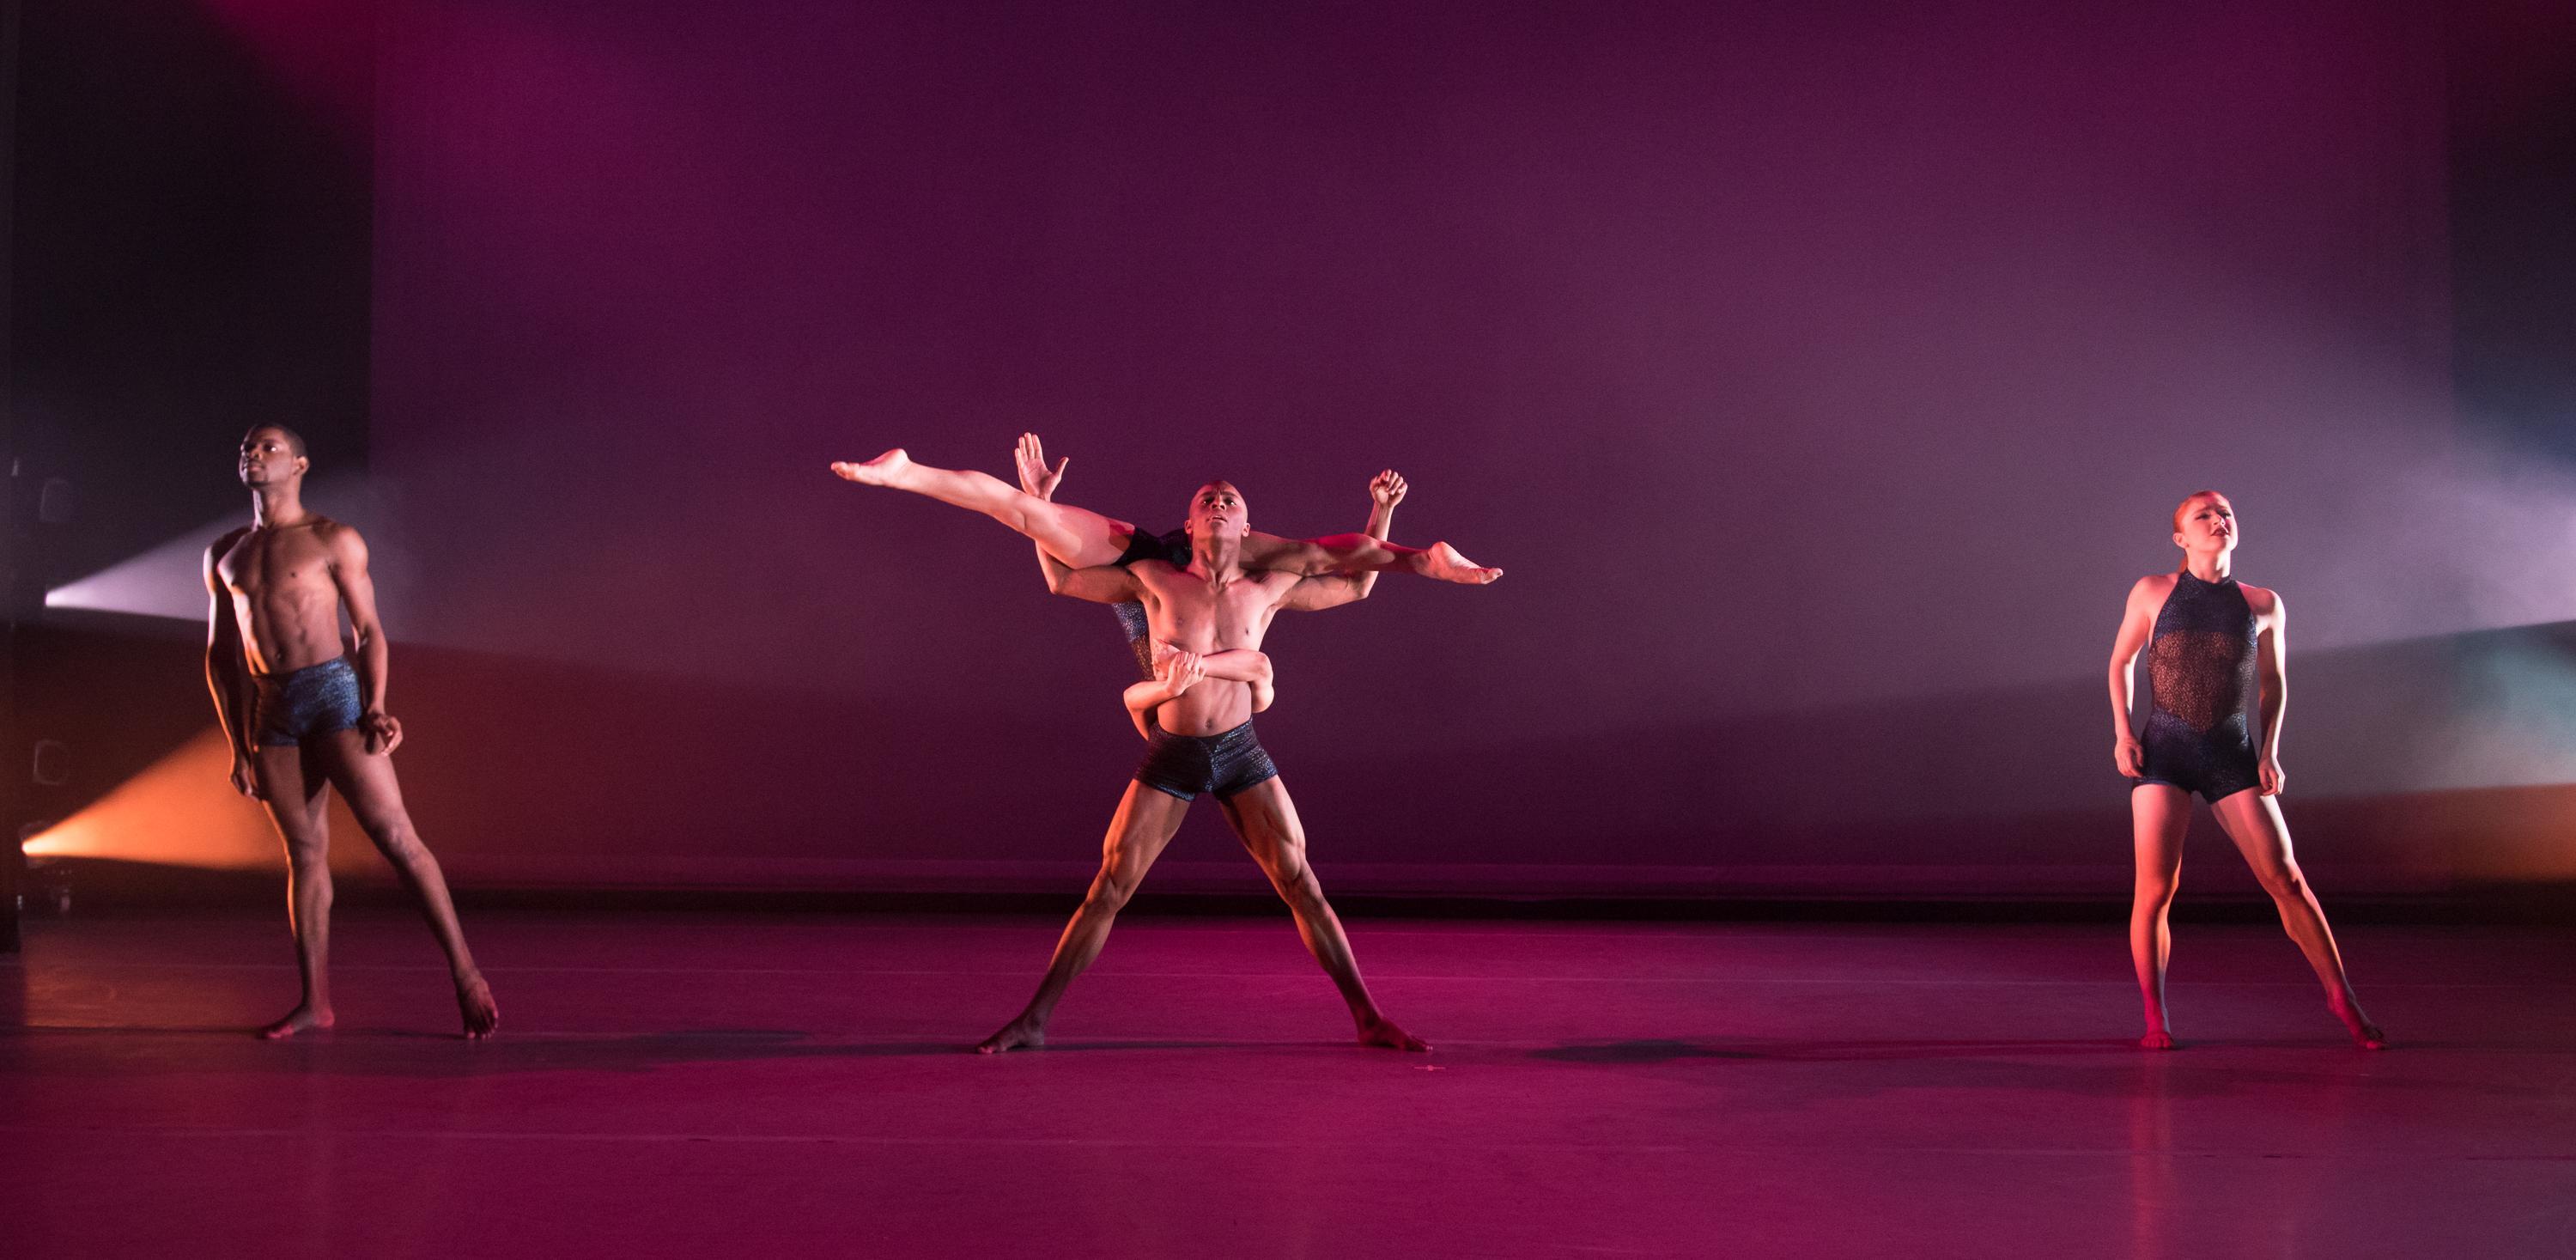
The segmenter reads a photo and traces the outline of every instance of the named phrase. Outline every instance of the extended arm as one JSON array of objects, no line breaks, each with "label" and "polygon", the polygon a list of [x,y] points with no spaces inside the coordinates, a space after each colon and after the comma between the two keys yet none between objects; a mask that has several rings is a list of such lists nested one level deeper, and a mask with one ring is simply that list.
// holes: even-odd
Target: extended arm
[{"label": "extended arm", "polygon": [[357,530],[345,526],[333,526],[329,541],[333,577],[352,626],[363,713],[360,722],[368,753],[389,754],[403,741],[399,722],[386,711],[391,656],[377,609],[368,562],[368,548]]},{"label": "extended arm", "polygon": [[2134,662],[2145,646],[2152,631],[2155,611],[2160,604],[2155,578],[2143,578],[2132,587],[2110,657],[2108,679],[2115,731],[2115,764],[2123,777],[2138,778],[2143,776],[2143,750],[2132,725]]},{"label": "extended arm", "polygon": [[232,783],[245,796],[256,796],[257,789],[253,747],[253,693],[250,686],[239,628],[216,568],[220,556],[242,536],[236,532],[209,548],[204,561],[204,580],[210,594],[209,633],[206,661],[207,679],[227,746],[232,752]]},{"label": "extended arm", "polygon": [[[1280,601],[1283,609],[1303,611],[1321,610],[1369,597],[1377,576],[1376,569],[1355,574],[1339,573],[1301,577]],[[1409,486],[1401,475],[1388,468],[1372,479],[1369,488],[1373,506],[1366,527],[1366,536],[1383,541],[1391,530],[1392,511],[1405,495]]]},{"label": "extended arm", "polygon": [[2279,741],[2286,712],[2285,609],[2276,592],[2272,594],[2270,613],[2258,637],[2257,654],[2261,728],[2259,748],[2258,775],[2263,795],[2275,795],[2284,789],[2285,776],[2279,761]]},{"label": "extended arm", "polygon": [[[1125,567],[1109,564],[1077,569],[1067,566],[1041,540],[1034,548],[1049,592],[1094,602],[1113,604],[1138,600],[1137,584]],[[1070,458],[1059,458],[1051,467],[1046,461],[1039,440],[1034,434],[1023,434],[1015,454],[1015,466],[1023,493],[1042,502],[1051,502]]]}]

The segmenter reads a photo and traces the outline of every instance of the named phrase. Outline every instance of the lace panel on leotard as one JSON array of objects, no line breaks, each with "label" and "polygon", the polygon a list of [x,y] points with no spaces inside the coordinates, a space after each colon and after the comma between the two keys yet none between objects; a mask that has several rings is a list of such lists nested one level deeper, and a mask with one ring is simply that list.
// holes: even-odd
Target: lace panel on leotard
[{"label": "lace panel on leotard", "polygon": [[2254,616],[2235,580],[2208,584],[2184,572],[2157,618],[2146,661],[2151,705],[2201,732],[2212,731],[2232,717],[2250,714],[2257,692]]}]

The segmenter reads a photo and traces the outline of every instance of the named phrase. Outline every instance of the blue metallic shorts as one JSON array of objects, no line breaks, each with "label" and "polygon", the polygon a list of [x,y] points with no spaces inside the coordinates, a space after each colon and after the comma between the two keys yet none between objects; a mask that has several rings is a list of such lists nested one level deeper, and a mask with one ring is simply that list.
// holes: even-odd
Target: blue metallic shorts
[{"label": "blue metallic shorts", "polygon": [[345,658],[339,657],[281,675],[256,678],[258,690],[254,721],[257,743],[262,746],[297,745],[314,736],[356,727],[362,714],[360,687],[354,670]]}]

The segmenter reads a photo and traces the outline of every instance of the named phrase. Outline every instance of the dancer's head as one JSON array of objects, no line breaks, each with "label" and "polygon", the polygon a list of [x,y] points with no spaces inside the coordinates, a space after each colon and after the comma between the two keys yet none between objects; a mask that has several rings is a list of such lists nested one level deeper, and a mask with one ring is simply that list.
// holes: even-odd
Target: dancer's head
[{"label": "dancer's head", "polygon": [[309,466],[304,439],[292,429],[280,424],[259,424],[245,434],[239,446],[238,475],[243,484],[254,489],[288,485],[299,481]]},{"label": "dancer's head", "polygon": [[2222,555],[2232,551],[2239,541],[2240,531],[2232,504],[2223,494],[2213,490],[2203,490],[2186,497],[2175,509],[2172,519],[2175,544],[2189,554]]},{"label": "dancer's head", "polygon": [[1193,542],[1227,539],[1240,540],[1248,530],[1248,506],[1240,491],[1229,482],[1219,479],[1205,483],[1193,496],[1185,527]]}]

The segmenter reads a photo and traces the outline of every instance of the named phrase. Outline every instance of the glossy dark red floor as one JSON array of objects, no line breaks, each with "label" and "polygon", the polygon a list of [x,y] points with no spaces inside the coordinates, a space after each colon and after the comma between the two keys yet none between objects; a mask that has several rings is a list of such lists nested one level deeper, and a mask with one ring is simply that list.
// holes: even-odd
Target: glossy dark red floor
[{"label": "glossy dark red floor", "polygon": [[461,1042],[427,932],[406,917],[346,914],[337,939],[340,1029],[312,1041],[263,1046],[240,1033],[291,1004],[294,980],[280,921],[239,916],[37,922],[22,958],[0,964],[0,1252],[12,1256],[1605,1256],[2533,1256],[2570,1254],[2576,1226],[2576,938],[2525,931],[2347,926],[2344,944],[2366,1000],[2401,1046],[2376,1056],[2348,1049],[2290,944],[2269,929],[2185,926],[2173,1002],[2190,1048],[2163,1056],[2130,1049],[2136,1019],[2120,928],[1359,922],[1353,937],[1388,1010],[1440,1046],[1426,1059],[1346,1046],[1341,1008],[1283,921],[1131,918],[1061,1011],[1051,1050],[990,1060],[960,1052],[1025,998],[1058,925],[1050,919],[479,915],[468,922],[506,1012],[501,1040]]}]

